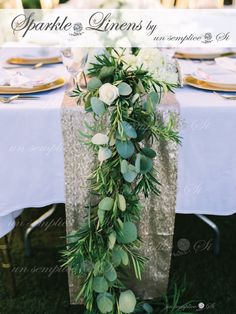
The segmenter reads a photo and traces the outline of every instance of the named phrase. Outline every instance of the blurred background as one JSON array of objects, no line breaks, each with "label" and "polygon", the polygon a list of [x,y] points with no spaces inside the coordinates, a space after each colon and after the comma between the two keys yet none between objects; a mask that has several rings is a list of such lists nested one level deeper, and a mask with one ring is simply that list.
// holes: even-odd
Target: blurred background
[{"label": "blurred background", "polygon": [[[78,3],[84,1],[66,0],[10,0],[0,0],[0,8],[18,8],[23,7],[27,9],[34,8],[42,8],[49,9],[57,7],[59,5],[70,2],[73,7],[77,6]],[[187,8],[213,8],[215,7],[220,8],[226,5],[228,6],[236,4],[236,0],[157,0],[153,2],[156,2],[165,7],[172,8],[170,7]],[[116,1],[124,4],[128,3],[133,1],[131,0],[124,0],[120,1]],[[98,0],[94,0],[95,8]],[[109,7],[109,1],[106,6]]]}]

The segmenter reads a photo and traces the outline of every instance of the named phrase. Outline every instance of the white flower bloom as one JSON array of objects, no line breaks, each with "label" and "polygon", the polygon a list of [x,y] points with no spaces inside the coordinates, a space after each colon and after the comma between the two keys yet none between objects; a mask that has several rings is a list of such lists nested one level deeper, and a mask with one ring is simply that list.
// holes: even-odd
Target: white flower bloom
[{"label": "white flower bloom", "polygon": [[117,87],[109,83],[104,83],[99,89],[99,99],[108,105],[111,105],[114,101],[114,100],[118,98],[119,94],[119,91]]},{"label": "white flower bloom", "polygon": [[138,66],[139,66],[143,65],[143,69],[150,71],[152,74],[155,69],[163,66],[163,56],[158,49],[152,48],[148,48],[146,49],[141,49],[137,57],[137,62]]},{"label": "white flower bloom", "polygon": [[116,59],[118,59],[124,55],[125,54],[125,50],[121,48],[115,48],[111,50],[111,56]]},{"label": "white flower bloom", "polygon": [[175,64],[173,62],[169,57],[165,55],[157,49],[151,48],[147,48],[145,49],[141,49],[137,57],[137,62],[138,66],[142,65],[143,69],[149,71],[153,76],[156,80],[162,81],[167,83],[176,84],[178,83],[178,75]]},{"label": "white flower bloom", "polygon": [[137,67],[137,57],[135,55],[131,54],[126,54],[121,58],[125,63],[125,69],[129,68],[129,70],[135,70]]},{"label": "white flower bloom", "polygon": [[171,84],[178,84],[179,78],[178,73],[175,71],[170,72],[170,71],[163,70],[163,71],[158,72],[158,70],[155,74],[154,72],[154,78],[160,81],[161,81]]}]

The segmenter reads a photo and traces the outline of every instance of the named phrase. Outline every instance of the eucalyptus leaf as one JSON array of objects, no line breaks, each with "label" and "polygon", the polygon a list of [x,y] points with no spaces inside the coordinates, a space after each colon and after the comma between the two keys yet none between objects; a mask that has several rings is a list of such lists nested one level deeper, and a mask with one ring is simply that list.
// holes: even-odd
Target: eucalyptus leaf
[{"label": "eucalyptus leaf", "polygon": [[152,159],[149,158],[144,155],[141,155],[140,164],[140,173],[144,174],[149,172],[153,167],[153,163]]},{"label": "eucalyptus leaf", "polygon": [[148,97],[151,101],[154,107],[155,106],[158,104],[159,100],[159,95],[154,91],[153,91],[149,93]]},{"label": "eucalyptus leaf", "polygon": [[121,211],[125,211],[126,209],[126,201],[124,196],[120,194],[118,196],[118,207]]},{"label": "eucalyptus leaf", "polygon": [[120,253],[119,247],[117,246],[115,246],[112,252],[112,262],[115,267],[117,267],[121,264],[122,258],[121,254]]},{"label": "eucalyptus leaf", "polygon": [[112,156],[112,152],[109,148],[105,147],[104,149],[104,147],[100,147],[99,149],[98,156],[98,160],[102,162],[103,161],[107,160],[108,159]]},{"label": "eucalyptus leaf", "polygon": [[107,135],[106,134],[98,133],[96,134],[92,137],[91,142],[96,145],[104,145],[108,144],[109,139]]},{"label": "eucalyptus leaf", "polygon": [[145,147],[141,149],[142,153],[146,156],[150,158],[155,158],[156,156],[156,152],[152,149],[148,147]]},{"label": "eucalyptus leaf", "polygon": [[129,261],[129,258],[127,252],[126,252],[122,249],[121,248],[120,253],[123,265],[126,265],[124,266],[128,265]]},{"label": "eucalyptus leaf", "polygon": [[143,307],[143,308],[146,312],[148,314],[154,313],[152,312],[154,311],[152,306],[150,304],[146,303],[144,303],[142,307]]},{"label": "eucalyptus leaf", "polygon": [[123,174],[123,176],[125,180],[126,181],[130,183],[134,181],[136,178],[138,173],[137,170],[135,166],[131,164],[128,165],[128,170],[127,172]]},{"label": "eucalyptus leaf", "polygon": [[115,269],[111,263],[107,263],[105,267],[104,274],[105,278],[109,281],[112,282],[116,280],[117,278],[117,274]]},{"label": "eucalyptus leaf", "polygon": [[115,67],[113,66],[103,66],[101,69],[99,76],[100,79],[103,80],[107,79],[113,75],[115,70]]},{"label": "eucalyptus leaf", "polygon": [[144,129],[141,128],[137,129],[137,139],[135,139],[139,142],[141,142],[145,137],[145,132],[146,132],[144,128],[142,128]]},{"label": "eucalyptus leaf", "polygon": [[93,280],[93,290],[98,293],[103,293],[107,291],[108,289],[108,284],[105,278],[103,277],[95,277]]},{"label": "eucalyptus leaf", "polygon": [[98,206],[100,210],[104,211],[108,211],[112,209],[114,204],[114,199],[110,197],[106,197],[100,201]]},{"label": "eucalyptus leaf", "polygon": [[92,97],[91,100],[91,105],[93,112],[99,116],[101,116],[106,110],[105,105],[100,99],[96,97]]},{"label": "eucalyptus leaf", "polygon": [[136,239],[137,241],[138,232],[137,234],[137,229],[136,225],[132,222],[124,222],[123,227],[118,235],[117,239],[119,243],[126,244],[134,242]]},{"label": "eucalyptus leaf", "polygon": [[98,275],[100,271],[101,263],[100,261],[97,261],[94,266],[93,271],[93,273],[96,277]]},{"label": "eucalyptus leaf", "polygon": [[110,232],[108,239],[109,239],[109,249],[113,250],[111,249],[113,249],[116,242],[116,233],[114,230],[111,234]]},{"label": "eucalyptus leaf", "polygon": [[129,314],[129,313],[133,313],[135,309],[136,303],[136,298],[134,294],[131,290],[128,290],[121,293],[119,299],[119,305],[121,312]]},{"label": "eucalyptus leaf", "polygon": [[137,176],[137,172],[135,171],[130,171],[129,169],[129,171],[123,174],[123,177],[125,180],[126,181],[130,183],[131,183],[135,180]]},{"label": "eucalyptus leaf", "polygon": [[123,121],[121,124],[123,128],[125,134],[130,138],[137,138],[137,134],[136,131],[132,125],[126,121]]},{"label": "eucalyptus leaf", "polygon": [[100,79],[96,77],[94,77],[90,79],[87,85],[88,90],[90,91],[94,91],[98,89],[102,86],[102,83]]},{"label": "eucalyptus leaf", "polygon": [[126,141],[127,139],[127,137],[125,133],[123,132],[122,134],[118,132],[120,131],[117,130],[115,135],[116,139],[122,141]]},{"label": "eucalyptus leaf", "polygon": [[144,94],[146,93],[146,90],[145,90],[143,85],[140,79],[139,78],[136,88],[137,93]]},{"label": "eucalyptus leaf", "polygon": [[113,304],[112,295],[108,293],[102,293],[104,294],[99,294],[96,300],[98,308],[101,313],[110,313],[113,309]]},{"label": "eucalyptus leaf", "polygon": [[134,151],[134,146],[132,142],[130,141],[118,141],[117,139],[116,144],[116,148],[119,154],[122,158],[127,159],[131,157],[133,155]]},{"label": "eucalyptus leaf", "polygon": [[141,158],[141,154],[137,154],[136,156],[135,167],[137,172],[139,173],[140,171],[140,166]]},{"label": "eucalyptus leaf", "polygon": [[126,160],[122,160],[121,165],[121,173],[123,174],[127,173],[129,169],[128,166],[128,162]]},{"label": "eucalyptus leaf", "polygon": [[98,208],[98,212],[97,212],[99,220],[100,225],[102,225],[104,221],[105,213],[103,210],[99,209]]},{"label": "eucalyptus leaf", "polygon": [[140,96],[137,92],[132,98],[132,100],[131,100],[133,104],[139,99]]},{"label": "eucalyptus leaf", "polygon": [[151,99],[149,97],[143,105],[145,110],[149,113],[153,113],[155,109],[154,105]]},{"label": "eucalyptus leaf", "polygon": [[121,83],[117,86],[119,91],[119,94],[122,96],[127,96],[131,94],[132,93],[132,89],[129,84],[128,84],[124,82]]},{"label": "eucalyptus leaf", "polygon": [[115,136],[112,136],[109,141],[109,146],[114,146],[116,141],[117,140],[113,137]]}]

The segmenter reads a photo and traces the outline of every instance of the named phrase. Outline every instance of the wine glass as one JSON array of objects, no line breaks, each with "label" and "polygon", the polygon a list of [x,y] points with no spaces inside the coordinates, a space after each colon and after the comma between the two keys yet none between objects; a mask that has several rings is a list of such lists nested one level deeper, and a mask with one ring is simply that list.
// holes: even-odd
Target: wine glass
[{"label": "wine glass", "polygon": [[59,0],[40,0],[40,4],[42,9],[52,9],[58,6],[59,4]]},{"label": "wine glass", "polygon": [[67,95],[70,96],[72,95],[76,84],[80,82],[81,76],[85,68],[88,58],[88,50],[84,51],[83,49],[74,49],[70,47],[60,48],[63,63],[66,67],[67,71],[70,73],[70,77],[68,89],[66,92]]}]

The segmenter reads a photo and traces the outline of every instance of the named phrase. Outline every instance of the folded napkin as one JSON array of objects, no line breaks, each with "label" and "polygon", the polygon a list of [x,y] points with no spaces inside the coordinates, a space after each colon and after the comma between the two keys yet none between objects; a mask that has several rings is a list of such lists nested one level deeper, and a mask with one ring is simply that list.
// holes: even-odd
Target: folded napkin
[{"label": "folded napkin", "polygon": [[215,59],[217,66],[218,64],[221,68],[226,69],[230,71],[236,72],[236,60],[235,58],[225,57],[220,57]]},{"label": "folded napkin", "polygon": [[235,73],[234,73],[228,69],[227,69],[220,67],[216,64],[217,65],[212,65],[201,67],[202,68],[199,67],[193,75],[195,77],[198,79],[203,80],[210,83],[224,84],[224,85],[228,84],[229,85],[236,85],[236,70]]},{"label": "folded napkin", "polygon": [[47,84],[52,82],[56,79],[55,75],[49,73],[46,78],[44,75],[40,74],[36,76],[32,77],[23,72],[19,71],[12,73],[13,72],[9,73],[10,72],[0,70],[0,86],[22,87],[26,87],[31,88],[35,86]]},{"label": "folded napkin", "polygon": [[8,85],[10,80],[10,77],[6,71],[2,70],[0,70],[0,86]]}]

